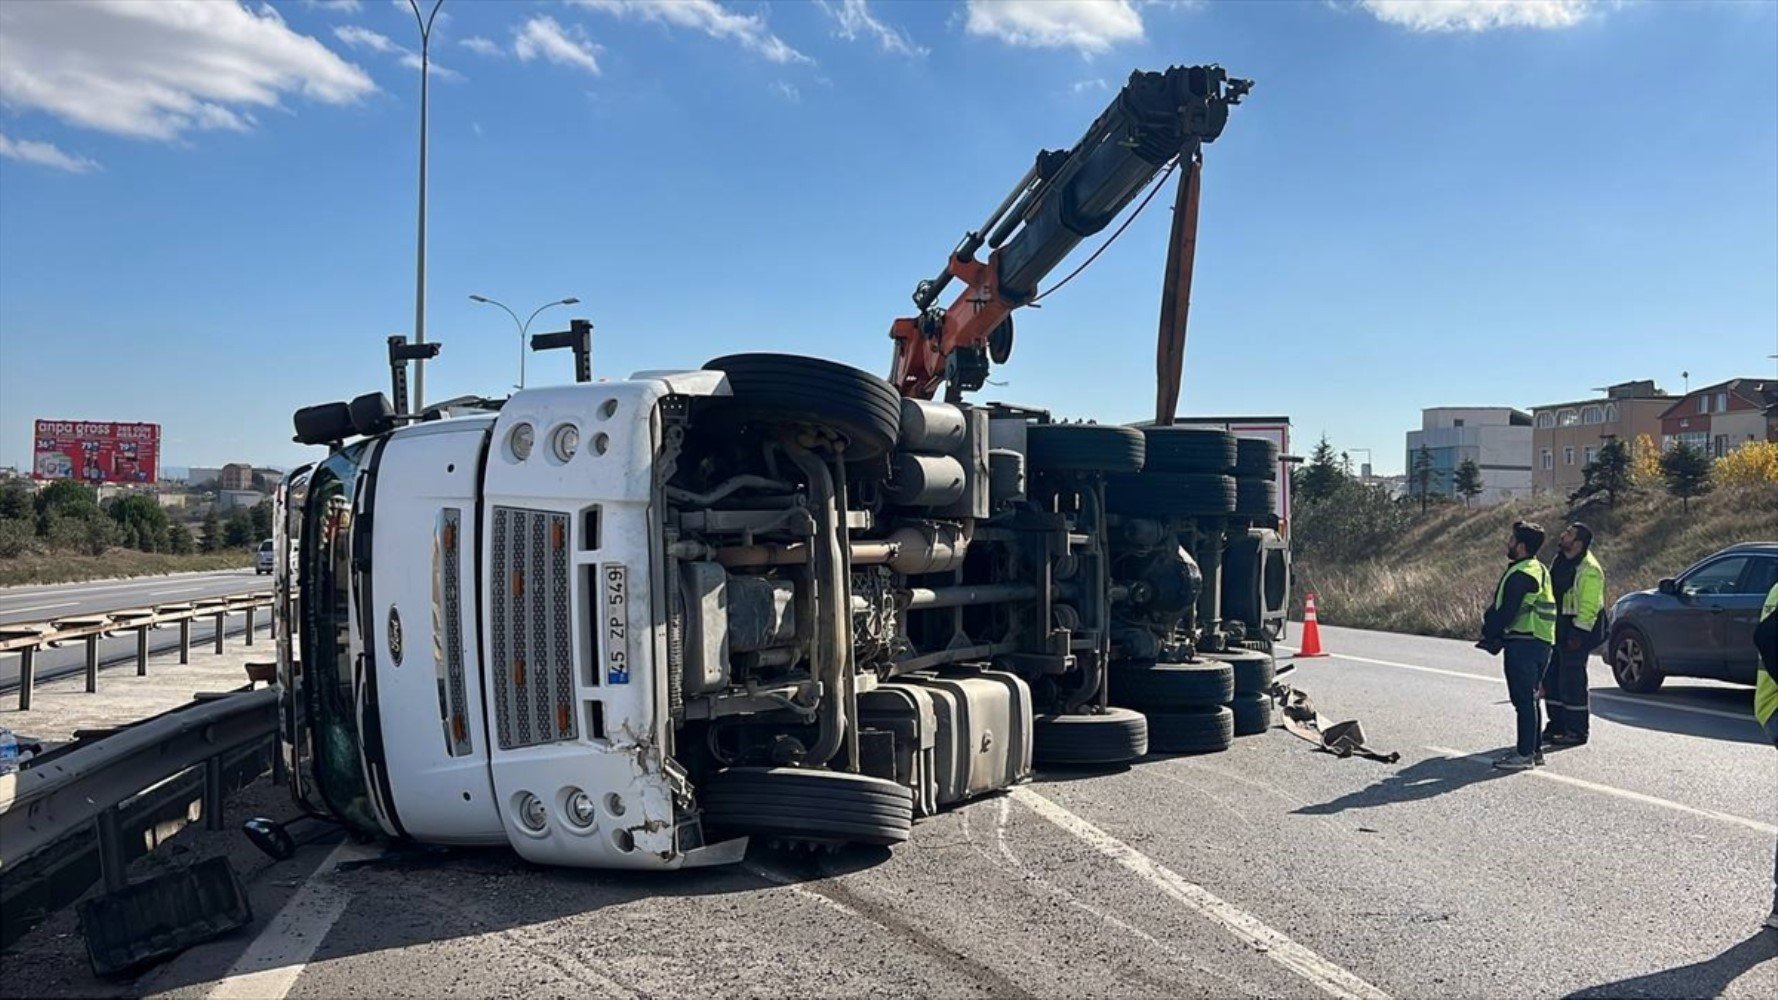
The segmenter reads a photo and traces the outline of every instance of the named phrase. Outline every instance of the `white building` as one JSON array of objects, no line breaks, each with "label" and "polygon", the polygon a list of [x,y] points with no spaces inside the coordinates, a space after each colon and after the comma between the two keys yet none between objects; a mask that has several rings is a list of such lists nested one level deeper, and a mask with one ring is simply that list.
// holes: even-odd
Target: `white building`
[{"label": "white building", "polygon": [[1420,487],[1413,471],[1422,447],[1431,455],[1431,475],[1427,490],[1434,494],[1456,498],[1456,470],[1467,459],[1479,466],[1483,490],[1474,502],[1489,505],[1532,494],[1532,448],[1533,422],[1530,414],[1511,407],[1436,407],[1422,410],[1422,428],[1406,434],[1406,465],[1409,493],[1416,496]]}]

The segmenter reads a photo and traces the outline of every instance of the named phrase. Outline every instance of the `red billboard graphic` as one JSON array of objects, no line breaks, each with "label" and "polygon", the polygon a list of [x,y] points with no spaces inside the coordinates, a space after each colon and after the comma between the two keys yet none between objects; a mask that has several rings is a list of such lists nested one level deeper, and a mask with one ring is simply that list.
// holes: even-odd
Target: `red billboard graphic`
[{"label": "red billboard graphic", "polygon": [[33,476],[37,480],[75,479],[90,483],[152,483],[157,480],[161,428],[158,424],[39,420],[35,422]]}]

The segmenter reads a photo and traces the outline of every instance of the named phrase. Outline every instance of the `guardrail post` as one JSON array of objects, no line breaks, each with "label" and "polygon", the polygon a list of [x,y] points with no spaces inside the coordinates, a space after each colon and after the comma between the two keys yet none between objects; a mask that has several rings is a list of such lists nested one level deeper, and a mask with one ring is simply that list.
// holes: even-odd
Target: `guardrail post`
[{"label": "guardrail post", "polygon": [[179,621],[180,635],[180,665],[189,664],[191,639],[191,620],[189,616]]},{"label": "guardrail post", "polygon": [[249,605],[245,610],[245,637],[244,644],[251,647],[254,643],[255,611],[255,606]]},{"label": "guardrail post", "polygon": [[226,612],[218,612],[215,617],[215,624],[214,651],[216,655],[222,655],[224,651]]},{"label": "guardrail post", "polygon": [[145,677],[148,673],[149,644],[148,639],[148,626],[143,626],[137,630],[137,675]]},{"label": "guardrail post", "polygon": [[101,811],[96,818],[97,845],[103,881],[107,892],[117,892],[127,887],[126,864],[123,857],[120,824],[117,808],[113,806]]},{"label": "guardrail post", "polygon": [[204,794],[203,809],[205,829],[215,831],[224,829],[223,780],[223,768],[220,756],[212,756],[204,762]]},{"label": "guardrail post", "polygon": [[86,660],[85,676],[87,693],[96,693],[98,680],[98,635],[91,635],[85,638]]},{"label": "guardrail post", "polygon": [[18,698],[18,711],[30,711],[34,684],[36,647],[27,646],[20,651],[20,682]]}]

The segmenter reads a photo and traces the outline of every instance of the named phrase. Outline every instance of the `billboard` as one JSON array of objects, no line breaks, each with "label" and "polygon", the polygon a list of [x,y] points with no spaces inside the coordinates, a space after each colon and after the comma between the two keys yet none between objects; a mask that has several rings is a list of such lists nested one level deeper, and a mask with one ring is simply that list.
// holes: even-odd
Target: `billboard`
[{"label": "billboard", "polygon": [[157,480],[160,439],[159,424],[75,421],[39,420],[35,422],[32,478],[39,480],[75,479],[92,484],[109,483],[152,483]]}]

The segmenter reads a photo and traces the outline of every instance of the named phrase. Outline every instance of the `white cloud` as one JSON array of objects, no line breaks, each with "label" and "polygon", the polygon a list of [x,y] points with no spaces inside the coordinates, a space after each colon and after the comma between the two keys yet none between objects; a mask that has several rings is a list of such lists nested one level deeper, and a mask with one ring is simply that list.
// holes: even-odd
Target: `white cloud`
[{"label": "white cloud", "polygon": [[801,104],[801,94],[799,89],[793,84],[783,81],[777,81],[770,88],[781,97],[790,103],[795,104]]},{"label": "white cloud", "polygon": [[677,28],[695,30],[714,38],[733,41],[775,63],[813,63],[812,59],[796,50],[770,31],[763,16],[738,14],[713,0],[567,0],[572,4],[622,18],[633,18]]},{"label": "white cloud", "polygon": [[484,37],[472,36],[459,41],[461,46],[482,56],[499,56],[504,53],[498,43]]},{"label": "white cloud", "polygon": [[189,131],[218,128],[244,129],[254,121],[251,108],[278,108],[287,93],[333,105],[353,102],[376,89],[369,76],[315,39],[292,30],[269,7],[253,11],[235,2],[177,0],[137,3],[126,0],[62,0],[52,3],[6,3],[0,11],[0,101],[16,109],[39,110],[79,126],[135,137],[173,141]]},{"label": "white cloud", "polygon": [[337,13],[356,13],[362,10],[361,0],[305,0],[305,6],[312,7],[321,7]]},{"label": "white cloud", "polygon": [[1074,48],[1086,55],[1101,53],[1120,43],[1139,41],[1144,37],[1144,24],[1136,6],[1128,0],[968,0],[965,31],[972,35],[997,38],[1009,45],[1042,48]]},{"label": "white cloud", "polygon": [[874,37],[885,52],[908,56],[926,56],[929,50],[913,43],[909,37],[878,19],[869,9],[868,0],[816,0],[822,10],[836,22],[835,32],[839,37],[848,41],[856,41],[860,36]]},{"label": "white cloud", "polygon": [[549,16],[534,16],[515,32],[514,51],[521,62],[541,58],[558,65],[577,67],[593,74],[601,73],[596,58],[597,48],[577,24],[565,28]]},{"label": "white cloud", "polygon": [[79,174],[87,173],[100,169],[98,163],[85,157],[67,153],[51,143],[27,140],[14,140],[0,132],[0,157]]},{"label": "white cloud", "polygon": [[1096,78],[1077,81],[1072,84],[1070,88],[1072,93],[1079,94],[1091,91],[1109,91],[1109,84],[1103,79]]},{"label": "white cloud", "polygon": [[1380,20],[1422,32],[1478,32],[1501,28],[1557,29],[1571,27],[1583,21],[1599,4],[1594,0],[1358,0],[1359,5]]},{"label": "white cloud", "polygon": [[354,48],[362,48],[381,53],[390,53],[407,52],[405,48],[394,43],[386,36],[375,31],[354,25],[334,27],[333,33],[339,40]]}]

